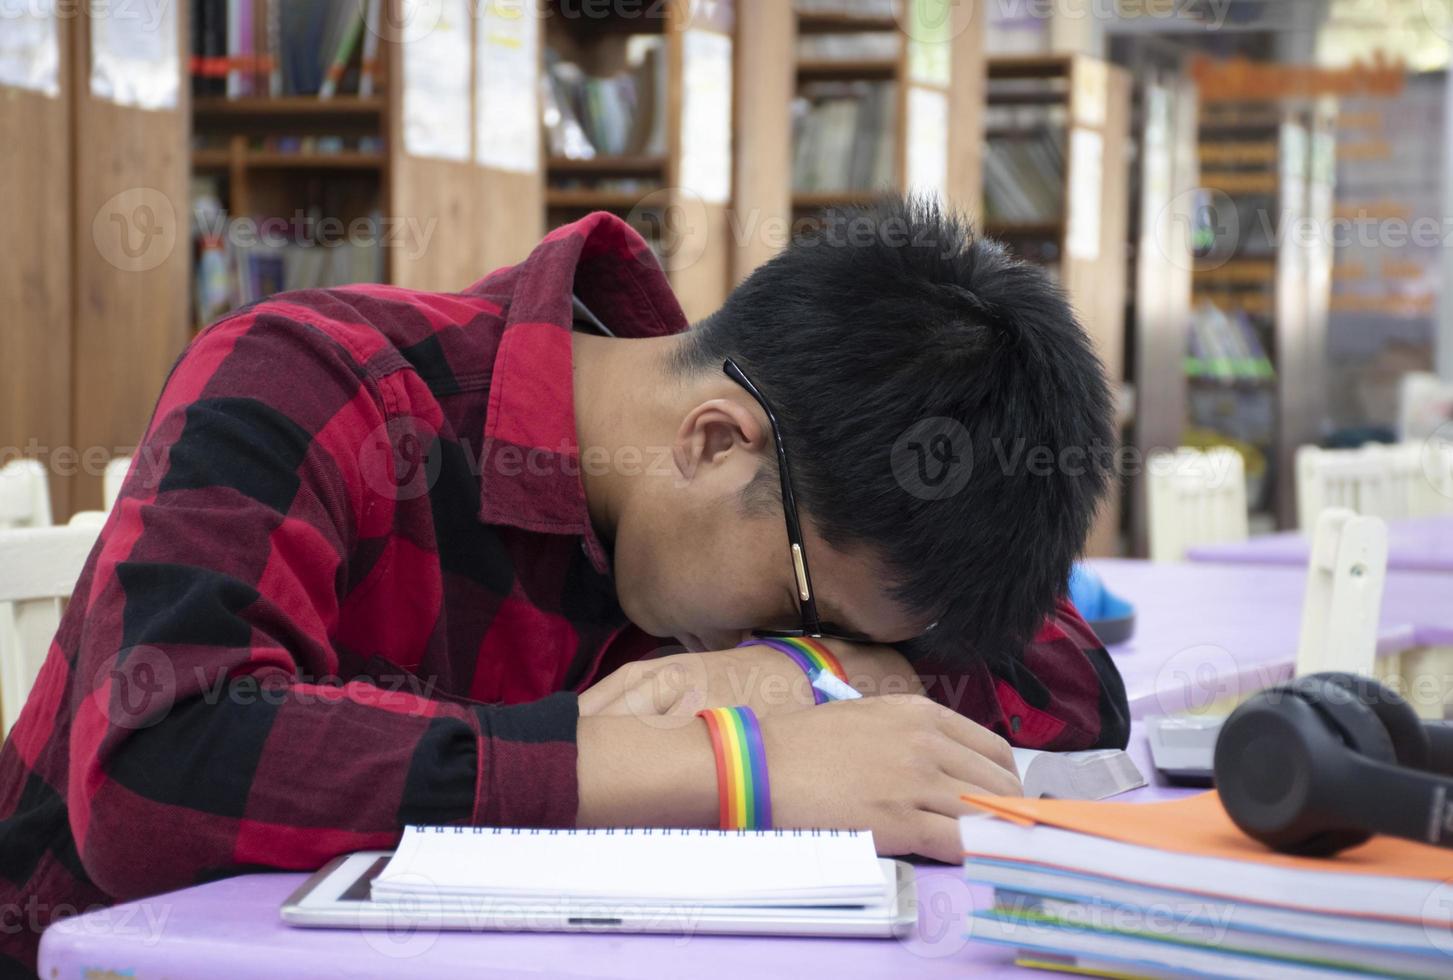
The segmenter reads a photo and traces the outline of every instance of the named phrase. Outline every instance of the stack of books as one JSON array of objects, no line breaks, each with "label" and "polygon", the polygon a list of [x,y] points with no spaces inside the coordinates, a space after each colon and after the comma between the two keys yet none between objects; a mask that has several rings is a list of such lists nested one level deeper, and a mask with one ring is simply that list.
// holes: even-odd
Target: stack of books
[{"label": "stack of books", "polygon": [[1265,347],[1249,317],[1243,310],[1229,315],[1213,303],[1203,302],[1195,311],[1188,340],[1189,346],[1186,368],[1188,376],[1226,381],[1271,379],[1276,375]]},{"label": "stack of books", "polygon": [[191,71],[194,95],[237,97],[314,95],[324,99],[344,93],[367,97],[377,92],[382,0],[244,0],[193,0],[191,11]]},{"label": "stack of books", "polygon": [[896,86],[889,82],[821,82],[802,86],[801,97],[794,102],[794,143],[793,188],[800,192],[877,191],[893,185],[895,172]]},{"label": "stack of books", "polygon": [[1021,965],[1106,976],[1159,977],[1177,976],[1346,978],[1350,974],[1430,978],[1453,976],[1453,852],[1426,845],[1380,837],[1331,859],[1278,855],[1239,833],[1213,792],[1164,803],[1138,804],[966,797],[989,814],[961,818],[967,879],[994,887],[994,905],[971,912],[968,927],[971,939],[1014,947]]},{"label": "stack of books", "polygon": [[1052,223],[1062,220],[1065,210],[1065,164],[1064,129],[1052,126],[1039,126],[1020,132],[1006,132],[996,135],[987,142],[984,166],[986,216],[990,222],[1013,223]]}]

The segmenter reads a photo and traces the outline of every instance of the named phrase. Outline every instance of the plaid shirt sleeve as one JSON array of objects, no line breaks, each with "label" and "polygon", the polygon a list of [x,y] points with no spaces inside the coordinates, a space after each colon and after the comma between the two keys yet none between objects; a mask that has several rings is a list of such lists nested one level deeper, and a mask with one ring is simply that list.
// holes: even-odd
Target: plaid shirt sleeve
[{"label": "plaid shirt sleeve", "polygon": [[[511,707],[432,699],[358,680],[339,683],[339,656],[328,640],[343,598],[361,569],[360,542],[397,538],[395,501],[371,489],[361,461],[366,441],[408,414],[407,389],[371,360],[366,331],[351,335],[313,309],[273,303],[212,326],[190,347],[170,377],[121,500],[102,534],[92,573],[73,601],[86,603],[74,649],[68,807],[79,857],[94,884],[116,899],[152,894],[251,866],[310,869],[349,849],[392,846],[408,823],[574,824],[576,810],[575,695],[566,693]],[[32,700],[60,696],[66,680],[50,662]]]},{"label": "plaid shirt sleeve", "polygon": [[1058,751],[1126,747],[1129,735],[1129,710],[1123,681],[1104,647],[1070,601],[1062,598],[1040,631],[1018,658],[992,666],[980,662],[967,669],[947,669],[929,660],[916,665],[928,696],[997,732],[1015,746]]}]

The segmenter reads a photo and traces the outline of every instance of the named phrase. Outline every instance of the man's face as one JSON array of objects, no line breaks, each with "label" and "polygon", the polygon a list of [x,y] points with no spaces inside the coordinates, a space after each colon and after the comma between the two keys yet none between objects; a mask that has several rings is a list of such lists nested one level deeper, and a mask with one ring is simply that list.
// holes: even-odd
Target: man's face
[{"label": "man's face", "polygon": [[[677,451],[677,472],[653,480],[622,514],[616,529],[614,569],[621,606],[634,623],[656,636],[673,637],[691,651],[733,648],[755,629],[796,629],[802,626],[788,536],[780,502],[772,498],[749,510],[743,506],[743,492],[762,467],[763,458],[748,441],[701,459]],[[881,643],[899,642],[920,634],[929,624],[891,599],[880,565],[865,548],[842,551],[831,547],[812,530],[810,516],[803,513],[805,550],[820,618],[825,632]]]}]

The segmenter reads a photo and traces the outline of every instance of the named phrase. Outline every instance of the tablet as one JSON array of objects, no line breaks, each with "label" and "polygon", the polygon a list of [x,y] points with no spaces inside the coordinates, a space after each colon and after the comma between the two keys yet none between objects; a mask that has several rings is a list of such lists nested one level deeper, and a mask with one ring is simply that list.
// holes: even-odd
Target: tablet
[{"label": "tablet", "polygon": [[609,905],[587,899],[531,900],[480,898],[427,905],[371,901],[371,881],[384,869],[392,852],[368,851],[339,856],[305,881],[281,906],[281,920],[297,927],[395,930],[504,931],[777,935],[832,937],[890,938],[910,934],[917,922],[916,882],[913,867],[905,862],[879,859],[884,878],[883,900],[875,905],[786,907],[732,907]]}]

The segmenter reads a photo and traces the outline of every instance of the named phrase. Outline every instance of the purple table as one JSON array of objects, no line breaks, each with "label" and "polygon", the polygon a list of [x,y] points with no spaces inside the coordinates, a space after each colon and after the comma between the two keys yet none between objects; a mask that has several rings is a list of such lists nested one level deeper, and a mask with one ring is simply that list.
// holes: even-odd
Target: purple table
[{"label": "purple table", "polygon": [[[921,914],[918,932],[905,941],[551,934],[390,933],[291,929],[280,924],[276,909],[305,876],[297,874],[250,875],[203,885],[59,922],[46,932],[41,947],[41,976],[68,978],[106,969],[133,976],[268,978],[284,973],[309,977],[481,975],[507,977],[739,976],[746,973],[842,977],[1004,975],[1017,973],[1005,949],[965,941],[962,926],[970,909],[989,900],[987,890],[967,887],[956,867],[923,864],[918,869]],[[1137,604],[1137,635],[1111,651],[1124,676],[1134,717],[1185,710],[1258,689],[1290,676],[1295,655],[1305,577],[1301,568],[1104,560],[1092,563],[1110,588]],[[1392,572],[1384,599],[1379,652],[1388,655],[1428,645],[1453,643],[1453,578],[1435,573]],[[1165,799],[1185,792],[1155,785],[1132,795],[1139,800]],[[1143,772],[1155,778],[1138,730],[1130,748]]]},{"label": "purple table", "polygon": [[[1453,574],[1453,515],[1388,521],[1389,570],[1427,571]],[[1298,531],[1250,538],[1246,541],[1192,548],[1186,553],[1190,561],[1254,565],[1292,565],[1305,570],[1309,554],[1309,540]]]},{"label": "purple table", "polygon": [[[1241,697],[1290,677],[1296,654],[1306,577],[1303,568],[1200,563],[1159,563],[1108,559],[1090,561],[1109,589],[1137,607],[1136,631],[1131,640],[1110,650],[1125,680],[1133,718],[1199,709],[1227,697]],[[1389,572],[1381,612],[1378,655],[1387,656],[1422,647],[1453,645],[1453,578],[1434,572]]]},{"label": "purple table", "polygon": [[[40,954],[40,976],[62,980],[99,975],[181,978],[226,976],[232,980],[271,980],[276,976],[319,977],[387,976],[391,978],[452,976],[624,978],[653,977],[831,976],[836,978],[943,977],[1026,975],[1012,965],[1010,950],[967,941],[964,930],[969,912],[990,902],[990,889],[967,886],[958,867],[924,863],[917,867],[921,919],[916,934],[903,940],[844,940],[741,937],[429,932],[402,933],[293,929],[280,923],[277,908],[306,875],[288,873],[247,875],[206,884],[60,921],[44,933]],[[1121,798],[1150,801],[1184,795],[1185,791],[1153,785]],[[1143,738],[1136,737],[1130,748],[1143,772],[1154,778]]]}]

